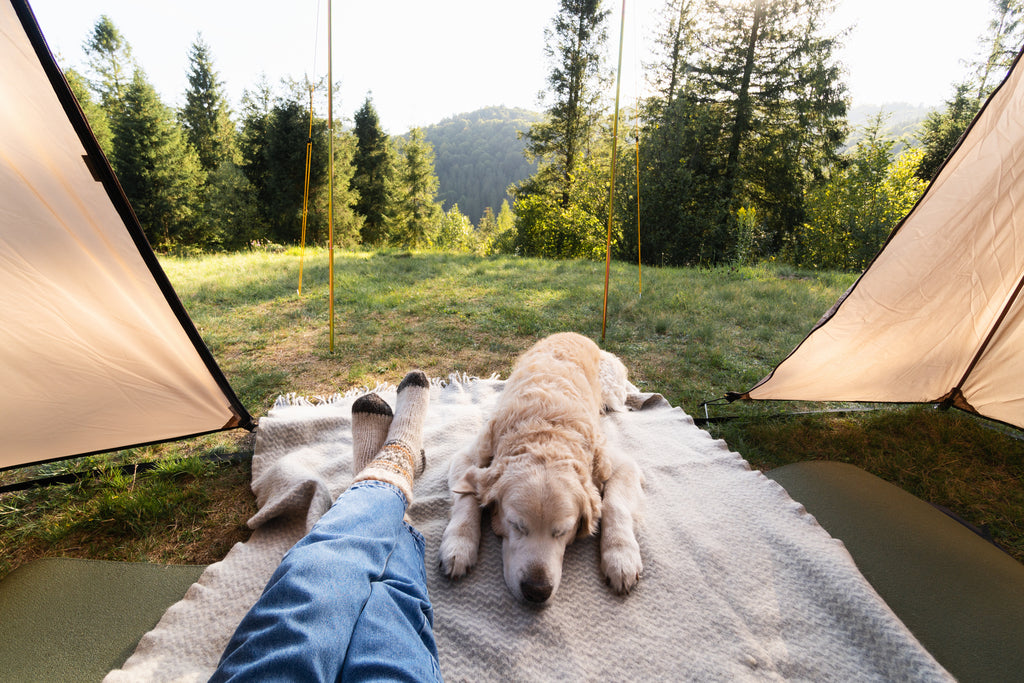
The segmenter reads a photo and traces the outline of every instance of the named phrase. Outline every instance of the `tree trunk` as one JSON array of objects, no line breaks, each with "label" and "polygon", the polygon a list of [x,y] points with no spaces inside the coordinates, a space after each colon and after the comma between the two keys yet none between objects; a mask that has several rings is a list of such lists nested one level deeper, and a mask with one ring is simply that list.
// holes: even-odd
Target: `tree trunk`
[{"label": "tree trunk", "polygon": [[580,153],[577,144],[583,127],[581,120],[581,104],[586,73],[586,64],[587,58],[582,54],[587,34],[587,19],[585,13],[581,11],[577,18],[577,30],[576,41],[571,59],[570,82],[567,107],[565,150],[566,154],[563,171],[563,185],[561,197],[561,205],[563,209],[568,209],[571,202],[571,194],[577,159]]},{"label": "tree trunk", "polygon": [[687,8],[687,4],[685,0],[680,0],[678,21],[673,38],[669,86],[666,95],[666,102],[670,102],[676,97],[676,93],[679,86],[680,76],[680,51],[682,47],[682,36],[684,29],[684,20],[686,16]]},{"label": "tree trunk", "polygon": [[731,133],[724,182],[724,194],[728,199],[730,208],[733,208],[735,183],[738,174],[739,158],[742,143],[750,128],[751,110],[749,89],[755,58],[760,26],[764,17],[763,0],[757,0],[754,6],[754,14],[748,40],[742,80],[736,101],[736,111]]}]

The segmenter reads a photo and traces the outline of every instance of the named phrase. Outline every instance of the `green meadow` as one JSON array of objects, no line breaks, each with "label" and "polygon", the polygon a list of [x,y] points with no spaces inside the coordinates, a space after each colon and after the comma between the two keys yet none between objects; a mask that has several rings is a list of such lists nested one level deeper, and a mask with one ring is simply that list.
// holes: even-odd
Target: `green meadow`
[{"label": "green meadow", "polygon": [[[332,351],[327,251],[318,249],[244,252],[188,258],[162,257],[162,264],[200,332],[240,398],[255,417],[265,414],[279,394],[320,395],[398,381],[411,368],[421,368],[429,375],[508,376],[516,355],[546,333],[570,330],[601,340],[605,263],[424,252],[336,252]],[[221,559],[233,543],[247,538],[246,519],[255,511],[245,457],[213,462],[202,456],[251,452],[252,436],[240,431],[110,454],[70,460],[1,473],[0,484],[73,472],[96,472],[78,482],[0,495],[0,576],[36,556],[65,556],[206,564]],[[707,269],[643,267],[612,263],[603,347],[622,357],[640,390],[659,393],[694,416],[704,416],[703,402],[753,385],[792,349],[856,277],[846,273],[798,270],[775,264]],[[1016,558],[1024,561],[1024,444],[1018,432],[957,412],[941,412],[927,406],[871,406],[755,403],[710,406],[710,416],[737,418],[711,424],[708,429],[761,470],[811,458],[852,462],[985,529]],[[133,464],[158,461],[154,469],[135,471]]]}]

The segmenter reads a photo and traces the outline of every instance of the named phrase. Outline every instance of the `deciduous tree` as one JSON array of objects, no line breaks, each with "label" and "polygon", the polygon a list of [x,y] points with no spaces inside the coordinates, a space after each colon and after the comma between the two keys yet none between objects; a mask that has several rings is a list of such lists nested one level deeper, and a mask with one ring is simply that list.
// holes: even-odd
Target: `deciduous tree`
[{"label": "deciduous tree", "polygon": [[466,252],[474,250],[477,245],[477,234],[468,217],[461,213],[456,203],[446,212],[441,215],[438,222],[439,226],[432,245],[442,249],[458,252]]},{"label": "deciduous tree", "polygon": [[811,190],[808,200],[808,220],[795,234],[791,257],[797,264],[805,266],[859,270],[865,268],[885,242],[892,230],[918,200],[926,183],[913,175],[922,152],[910,147],[894,158],[893,151],[896,141],[883,133],[884,115],[879,115],[866,125],[863,136],[841,165],[833,166],[831,178]]}]

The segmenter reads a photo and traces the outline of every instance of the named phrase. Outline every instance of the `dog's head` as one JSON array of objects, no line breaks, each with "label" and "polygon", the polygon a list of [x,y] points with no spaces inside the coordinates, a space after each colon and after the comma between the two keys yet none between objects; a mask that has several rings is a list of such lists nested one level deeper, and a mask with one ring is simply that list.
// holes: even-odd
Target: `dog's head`
[{"label": "dog's head", "polygon": [[565,548],[577,538],[594,534],[601,512],[601,494],[596,485],[593,471],[578,459],[528,458],[497,459],[486,468],[473,467],[468,470],[455,492],[475,494],[481,506],[490,506],[493,530],[502,538],[503,569],[506,585],[517,599],[537,604],[546,603],[556,592],[560,582]]}]

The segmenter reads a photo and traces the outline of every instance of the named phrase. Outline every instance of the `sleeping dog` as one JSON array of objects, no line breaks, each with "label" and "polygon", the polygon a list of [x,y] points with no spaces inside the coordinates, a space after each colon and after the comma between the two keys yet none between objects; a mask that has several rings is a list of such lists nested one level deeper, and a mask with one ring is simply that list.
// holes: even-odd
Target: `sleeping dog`
[{"label": "sleeping dog", "polygon": [[462,576],[477,562],[482,508],[490,506],[493,531],[502,538],[503,571],[506,584],[515,598],[542,605],[551,599],[560,584],[564,549],[577,538],[593,534],[601,522],[601,571],[616,594],[626,594],[636,583],[643,567],[634,527],[642,501],[642,474],[632,458],[607,448],[598,420],[605,410],[624,410],[628,385],[626,368],[617,357],[601,350],[592,340],[574,333],[559,333],[541,340],[520,357],[499,398],[495,412],[471,446],[455,455],[449,471],[449,485],[453,495],[452,514],[440,544],[441,570],[453,580]]}]

